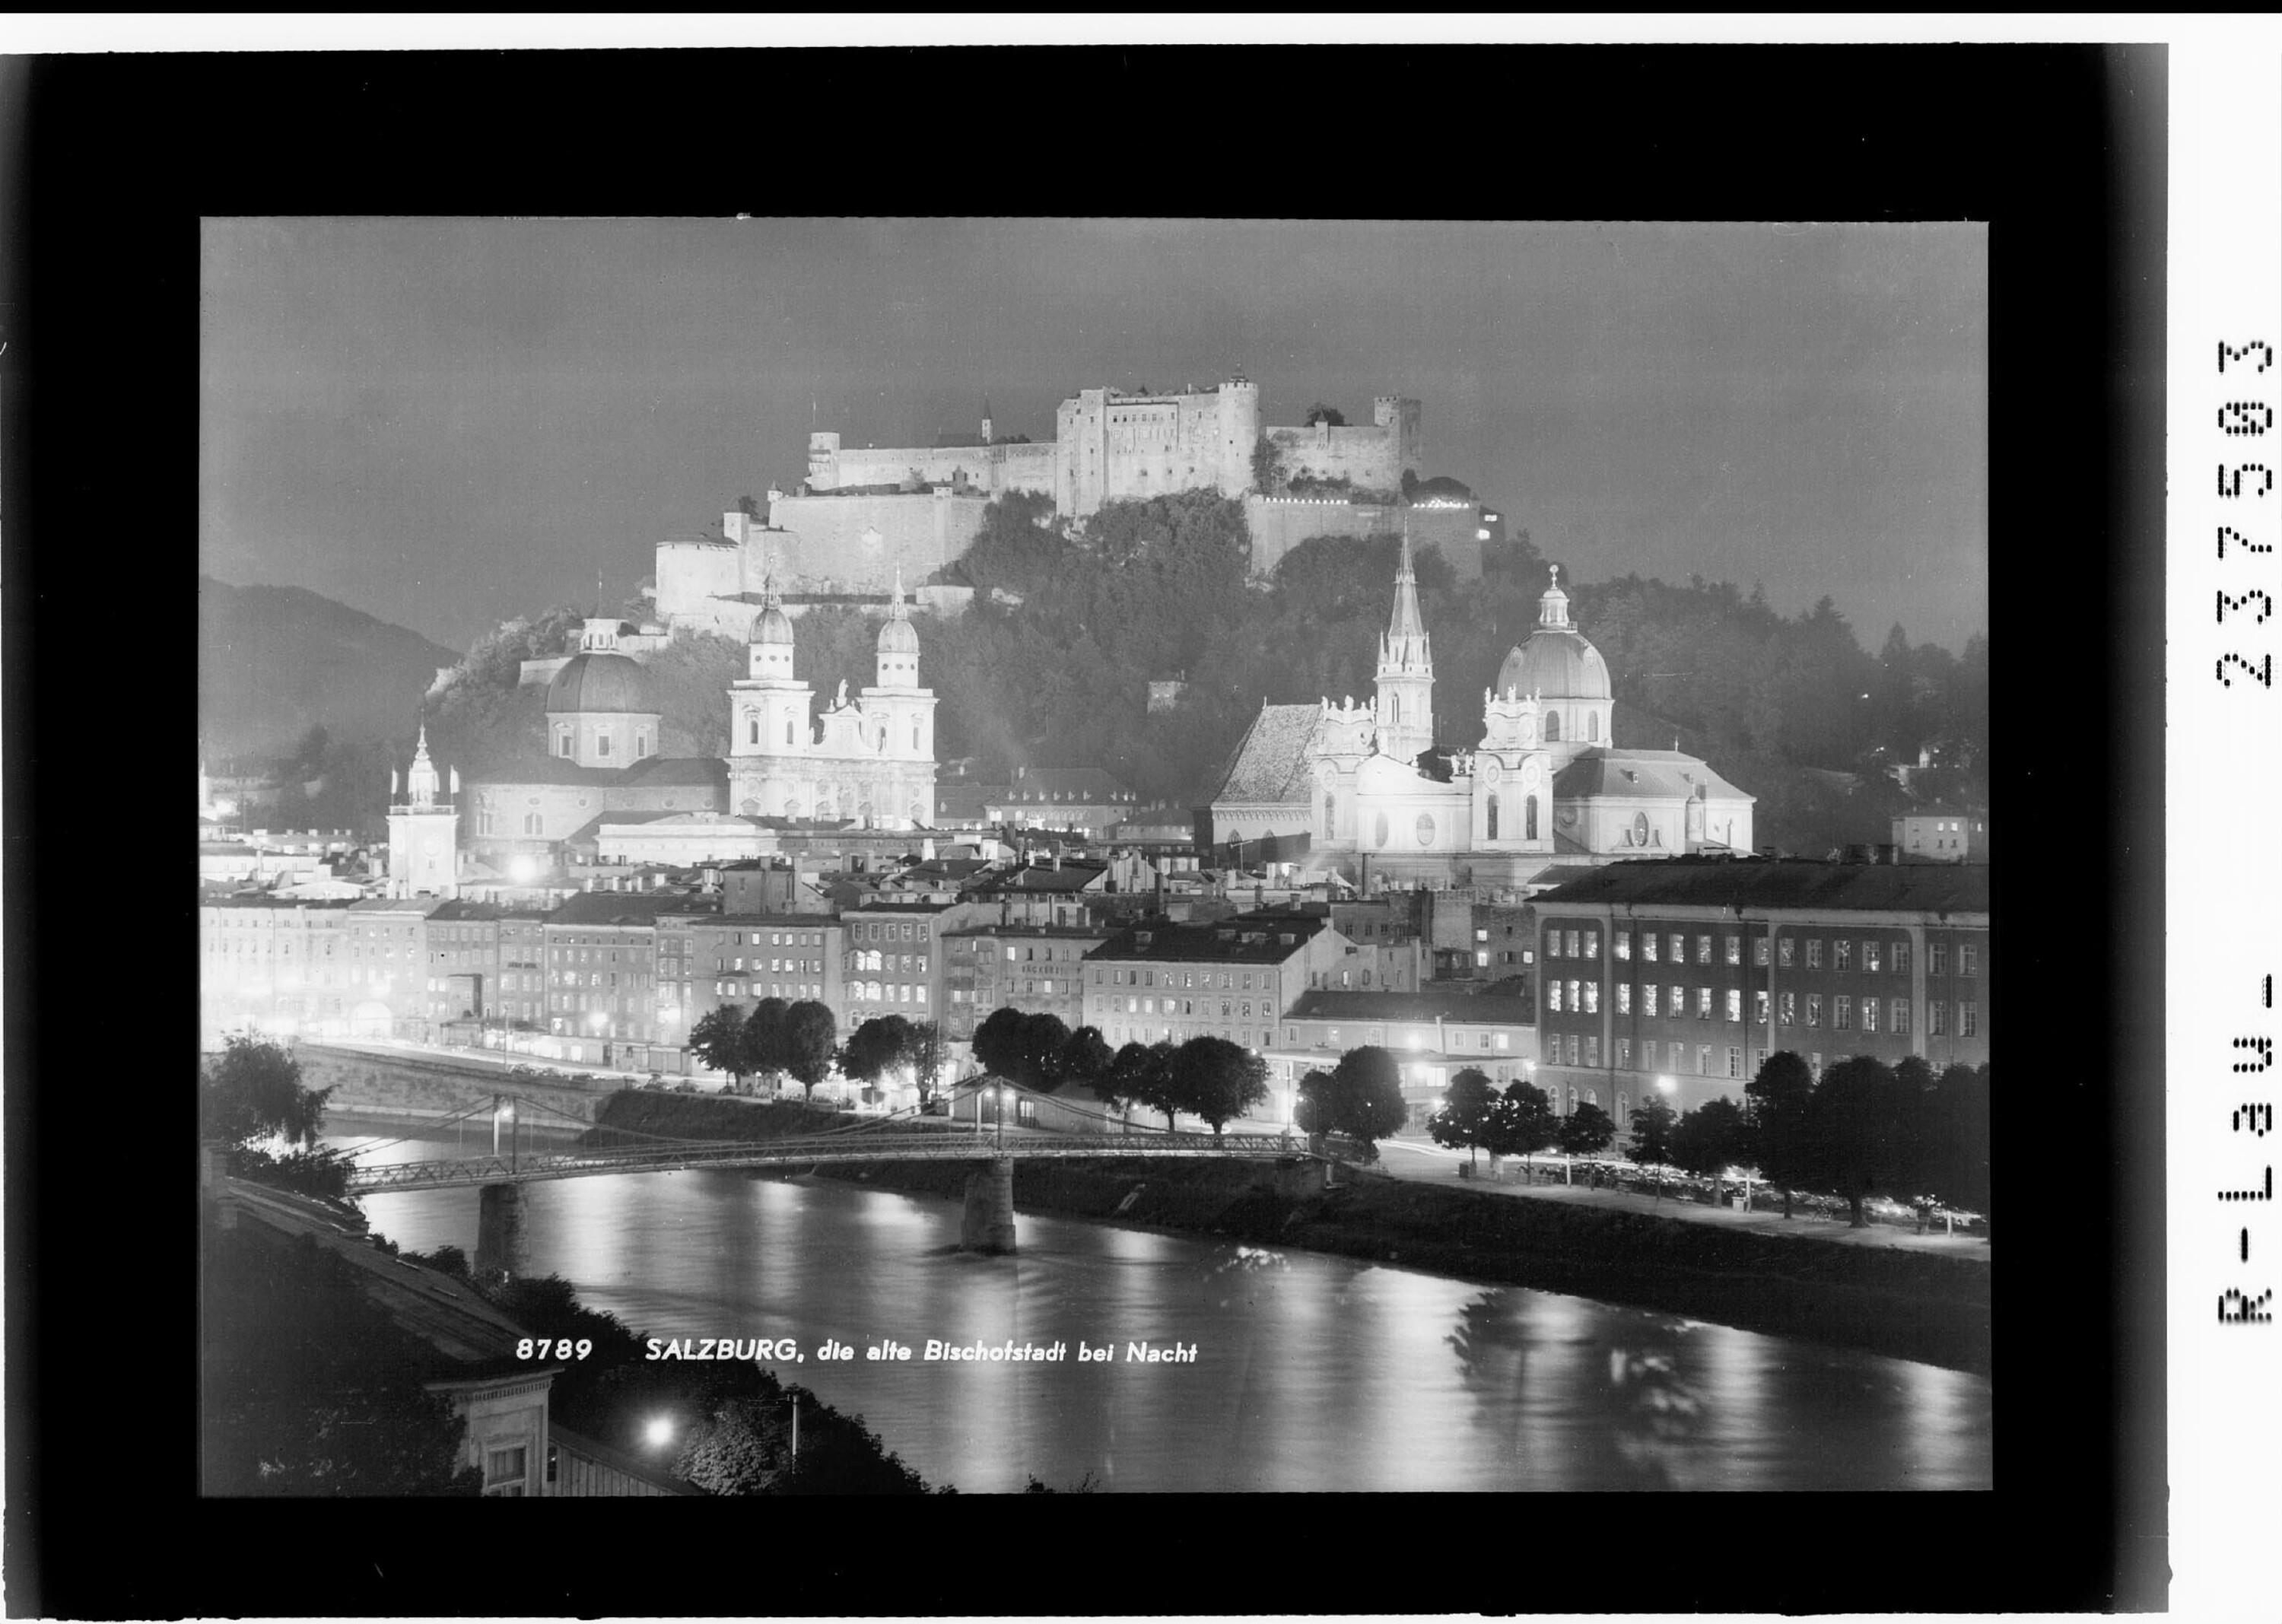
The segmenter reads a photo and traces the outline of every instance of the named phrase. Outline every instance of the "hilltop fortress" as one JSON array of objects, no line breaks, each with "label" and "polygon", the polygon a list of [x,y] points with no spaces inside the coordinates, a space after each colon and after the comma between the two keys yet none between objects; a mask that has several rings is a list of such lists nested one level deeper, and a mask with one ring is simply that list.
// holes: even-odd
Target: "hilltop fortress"
[{"label": "hilltop fortress", "polygon": [[[1058,519],[1078,528],[1105,503],[1204,488],[1245,501],[1255,574],[1264,576],[1299,542],[1315,535],[1403,534],[1417,547],[1435,544],[1463,579],[1479,575],[1481,542],[1490,535],[1478,502],[1441,498],[1407,503],[1403,480],[1422,473],[1420,401],[1390,393],[1375,399],[1371,423],[1262,428],[1258,385],[1237,374],[1208,391],[1125,392],[1113,388],[1083,389],[1060,403],[1051,442],[997,436],[986,404],[978,435],[946,437],[929,447],[849,447],[837,431],[811,432],[801,492],[770,491],[766,515],[725,514],[721,539],[664,541],[656,549],[656,603],[668,625],[741,633],[752,622],[766,578],[788,594],[883,598],[893,577],[925,583],[965,554],[989,501],[1017,491],[1051,496]],[[922,586],[915,594],[923,604],[955,609],[963,591]]]}]

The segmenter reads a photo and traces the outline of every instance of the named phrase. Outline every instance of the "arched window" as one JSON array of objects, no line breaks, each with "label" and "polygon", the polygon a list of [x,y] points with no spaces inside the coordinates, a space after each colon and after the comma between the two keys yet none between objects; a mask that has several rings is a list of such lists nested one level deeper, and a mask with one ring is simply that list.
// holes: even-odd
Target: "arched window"
[{"label": "arched window", "polygon": [[1544,738],[1548,742],[1557,742],[1561,739],[1560,713],[1554,711],[1548,711],[1544,717]]},{"label": "arched window", "polygon": [[785,745],[788,748],[794,744],[794,719],[788,716],[786,720],[785,728]]},{"label": "arched window", "polygon": [[1628,1115],[1628,1101],[1626,1094],[1619,1091],[1614,1096],[1615,1114],[1615,1121],[1620,1128],[1626,1123]]},{"label": "arched window", "polygon": [[760,720],[757,714],[750,714],[749,718],[749,742],[757,746],[760,741]]},{"label": "arched window", "polygon": [[599,758],[607,758],[610,754],[611,736],[606,732],[599,733],[596,738],[596,752]]},{"label": "arched window", "polygon": [[1494,841],[1499,835],[1499,806],[1497,796],[1494,793],[1487,797],[1486,818],[1486,837]]},{"label": "arched window", "polygon": [[1327,838],[1335,832],[1335,797],[1332,793],[1325,792],[1323,804],[1323,830]]},{"label": "arched window", "polygon": [[1597,712],[1588,712],[1587,719],[1587,738],[1588,742],[1597,742],[1600,736]]},{"label": "arched window", "polygon": [[637,759],[645,758],[649,752],[648,736],[646,732],[637,732],[635,738],[635,755]]},{"label": "arched window", "polygon": [[570,758],[573,752],[572,734],[570,729],[565,728],[558,732],[557,739],[558,755],[564,758]]},{"label": "arched window", "polygon": [[915,720],[912,725],[912,742],[911,748],[915,752],[920,749],[920,725]]},{"label": "arched window", "polygon": [[1386,812],[1381,812],[1376,815],[1374,825],[1375,844],[1379,847],[1386,846],[1389,836],[1389,821]]},{"label": "arched window", "polygon": [[1399,726],[1401,722],[1401,698],[1398,693],[1389,695],[1390,713],[1389,720],[1392,725]]},{"label": "arched window", "polygon": [[1578,1090],[1572,1085],[1567,1089],[1567,1115],[1574,1115],[1578,1109],[1579,1100]]},{"label": "arched window", "polygon": [[1525,838],[1530,840],[1539,839],[1539,802],[1535,794],[1525,797]]}]

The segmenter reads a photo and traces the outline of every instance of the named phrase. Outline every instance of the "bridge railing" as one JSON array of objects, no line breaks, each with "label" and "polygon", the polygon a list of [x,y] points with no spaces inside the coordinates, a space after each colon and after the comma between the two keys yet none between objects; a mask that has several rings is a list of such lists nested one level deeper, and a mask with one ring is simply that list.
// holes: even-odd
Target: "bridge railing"
[{"label": "bridge railing", "polygon": [[1282,1157],[1307,1154],[1305,1142],[1288,1135],[1171,1133],[1081,1135],[1023,1133],[1003,1141],[989,1131],[934,1131],[820,1135],[762,1141],[702,1142],[611,1151],[508,1156],[492,1154],[357,1169],[349,1177],[348,1193],[354,1194],[453,1185],[534,1181],[614,1173],[691,1169],[710,1166],[804,1165],[865,1161],[972,1161],[997,1157],[1061,1159],[1101,1156],[1218,1156],[1234,1158]]}]

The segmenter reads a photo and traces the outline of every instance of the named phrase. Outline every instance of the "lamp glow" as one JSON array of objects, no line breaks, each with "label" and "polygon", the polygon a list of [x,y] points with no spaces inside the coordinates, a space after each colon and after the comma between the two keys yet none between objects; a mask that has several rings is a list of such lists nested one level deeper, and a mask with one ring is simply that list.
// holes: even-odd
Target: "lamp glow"
[{"label": "lamp glow", "polygon": [[672,1436],[674,1428],[671,1418],[661,1416],[649,1420],[645,1429],[645,1440],[652,1447],[659,1447],[669,1441]]}]

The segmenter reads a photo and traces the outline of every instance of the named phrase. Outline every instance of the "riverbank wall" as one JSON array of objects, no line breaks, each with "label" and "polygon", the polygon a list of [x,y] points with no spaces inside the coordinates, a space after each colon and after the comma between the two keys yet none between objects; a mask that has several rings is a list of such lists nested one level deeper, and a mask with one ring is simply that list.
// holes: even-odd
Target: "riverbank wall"
[{"label": "riverbank wall", "polygon": [[572,1128],[594,1122],[604,1103],[625,1089],[620,1078],[598,1076],[591,1086],[559,1073],[549,1078],[516,1071],[514,1063],[304,1040],[294,1047],[306,1087],[333,1090],[328,1107],[343,1114],[386,1121],[424,1121],[488,1106],[496,1094],[514,1094],[532,1103],[524,1115],[532,1126]]},{"label": "riverbank wall", "polygon": [[[1642,1214],[1431,1185],[1342,1167],[1336,1188],[1323,1189],[1320,1164],[1310,1162],[1016,1161],[1013,1193],[1015,1211],[1219,1237],[1255,1246],[1294,1247],[1501,1285],[1553,1291],[1987,1375],[1991,1374],[1991,1263],[1719,1227]],[[688,1138],[757,1138],[755,1107],[737,1100],[629,1092],[603,1109],[602,1123]],[[817,1177],[961,1201],[969,1169],[959,1162],[854,1164],[819,1169]]]}]

